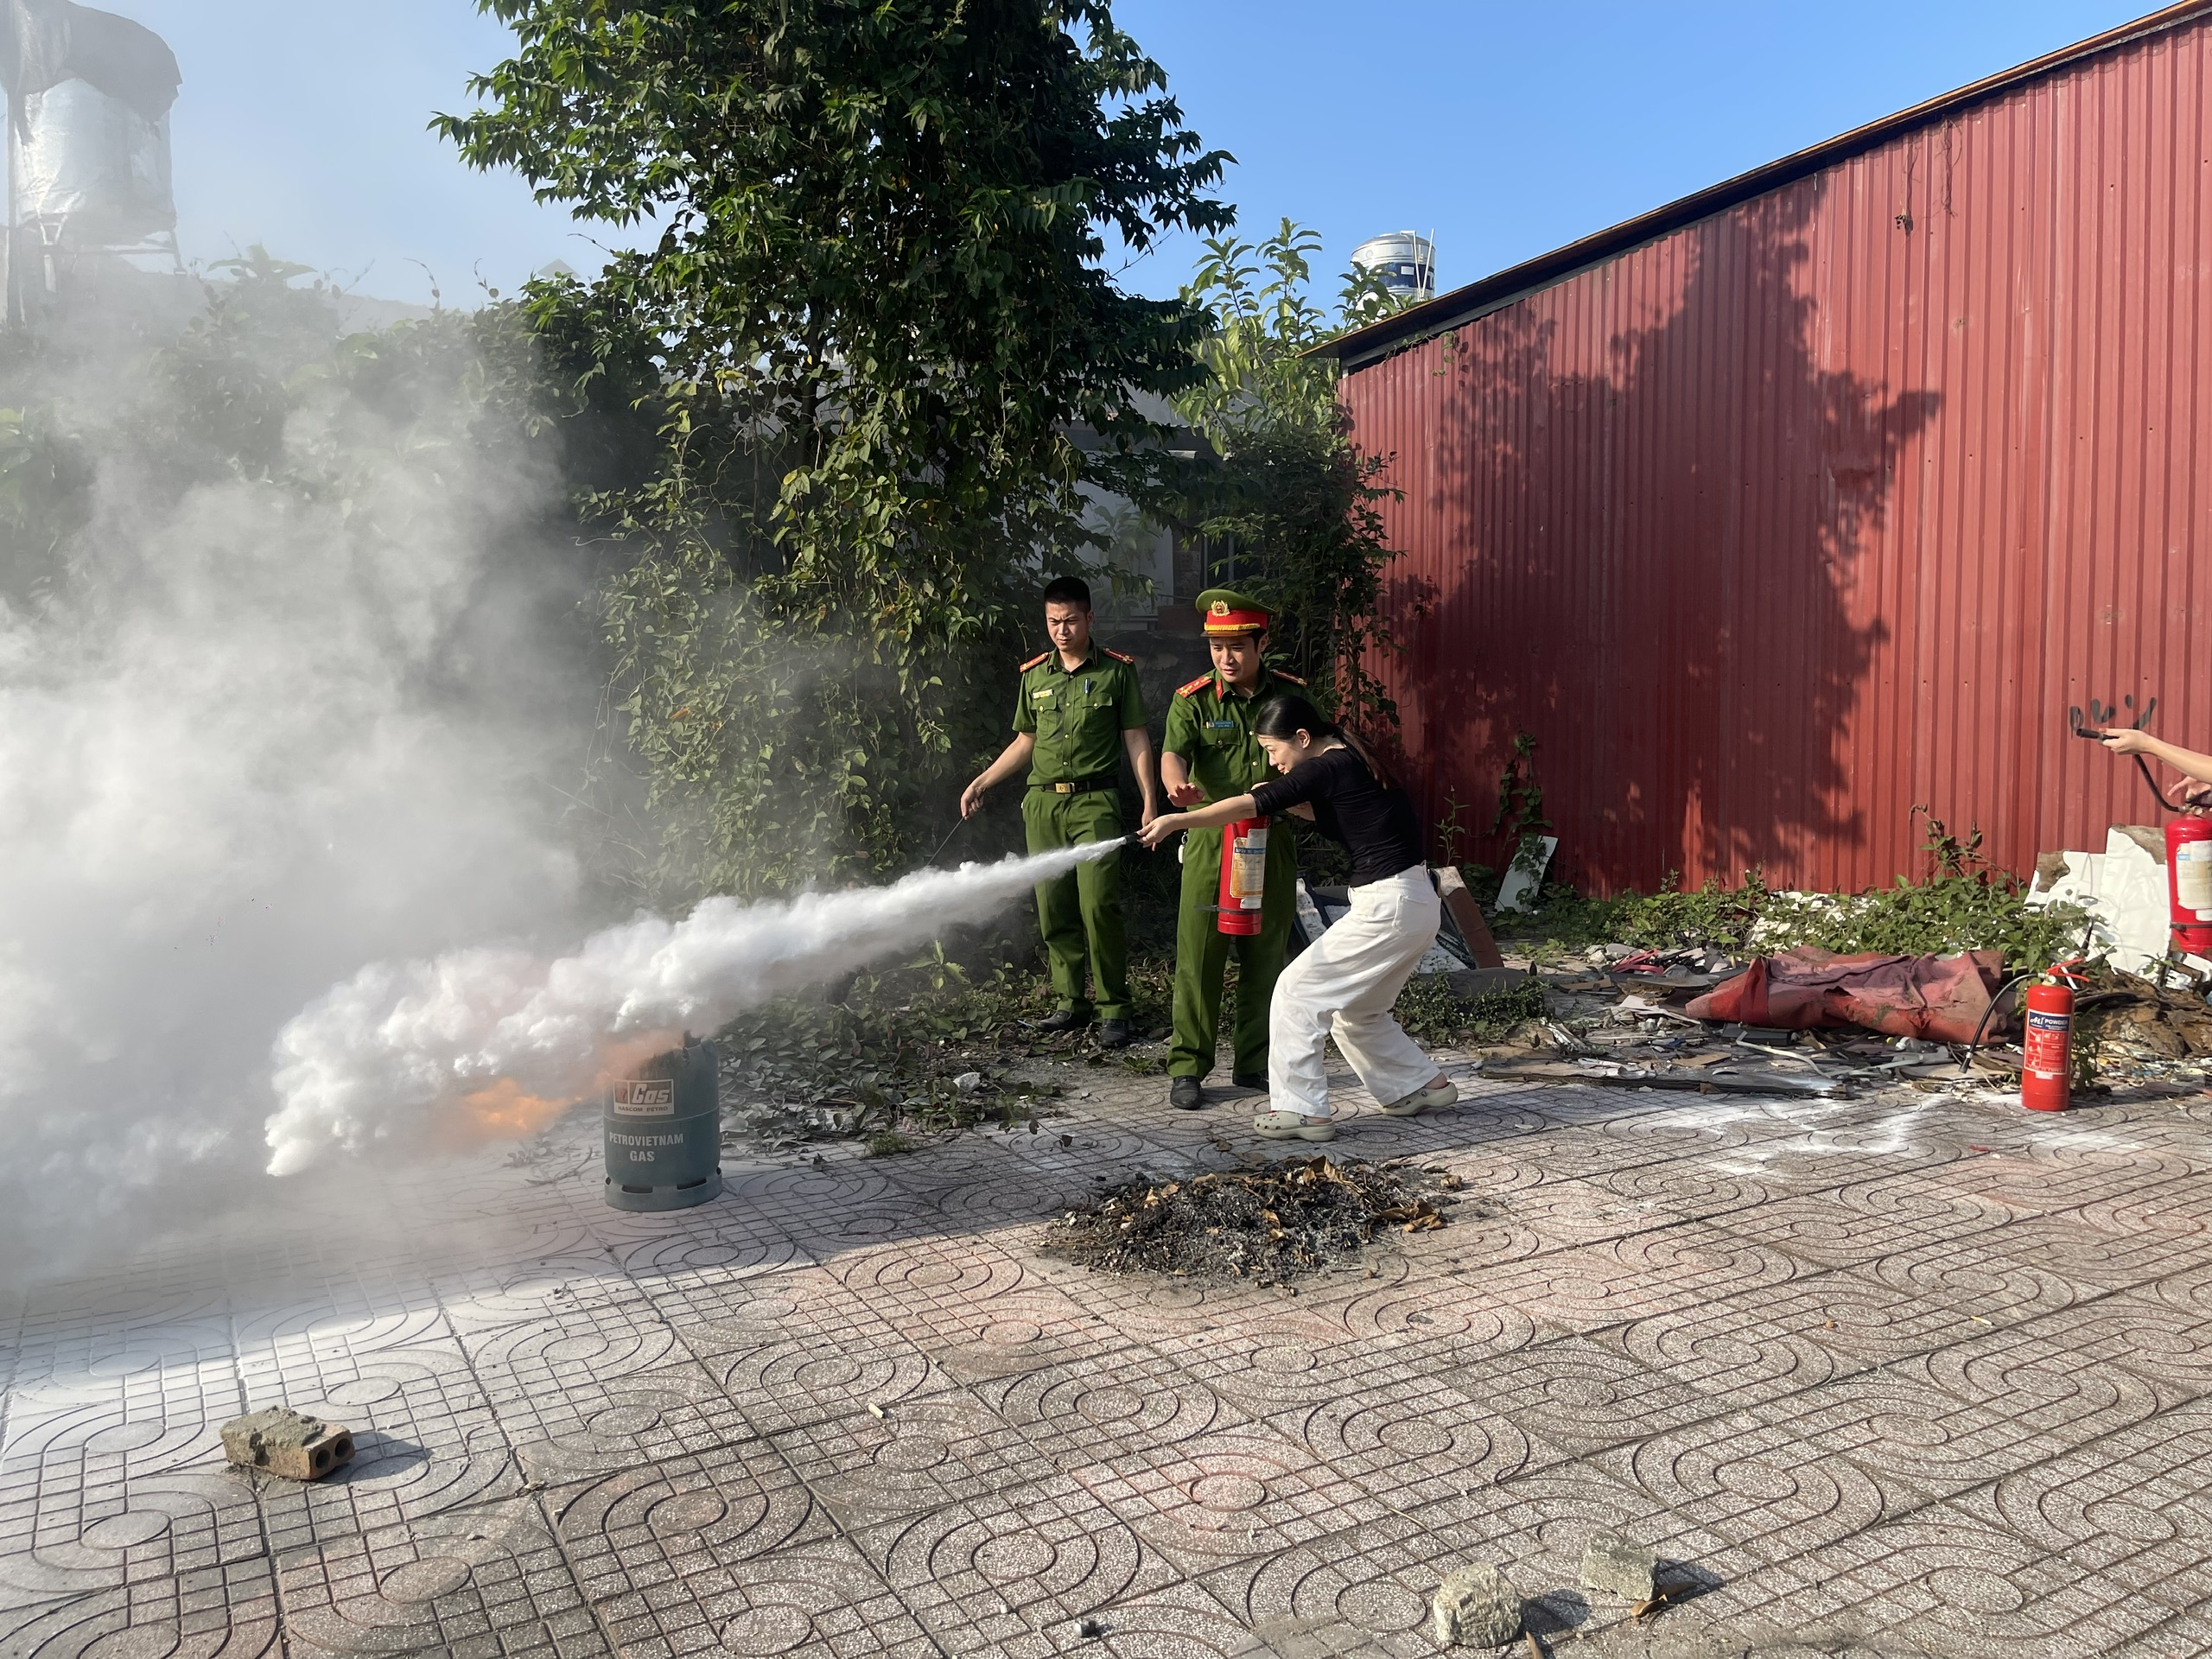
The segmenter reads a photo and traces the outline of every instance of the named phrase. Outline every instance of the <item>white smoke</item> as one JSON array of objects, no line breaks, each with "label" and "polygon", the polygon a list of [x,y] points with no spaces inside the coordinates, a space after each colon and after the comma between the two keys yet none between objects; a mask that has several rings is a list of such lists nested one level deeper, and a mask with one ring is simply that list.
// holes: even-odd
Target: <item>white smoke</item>
[{"label": "white smoke", "polygon": [[709,899],[675,923],[649,914],[591,935],[573,953],[547,961],[515,950],[467,949],[403,964],[378,962],[335,988],[285,1026],[276,1044],[273,1081],[281,1105],[266,1123],[270,1173],[293,1174],[331,1151],[349,1152],[436,1134],[441,1114],[496,1081],[550,1103],[570,1100],[592,1084],[612,1038],[686,1027],[709,1032],[746,1008],[931,940],[950,926],[987,919],[1038,882],[1114,850],[1117,841],[988,864],[914,873],[887,887],[812,893],[785,903]]},{"label": "white smoke", "polygon": [[578,776],[590,728],[589,687],[572,645],[580,579],[531,531],[554,496],[527,466],[392,424],[336,390],[296,410],[264,471],[183,488],[134,435],[193,435],[195,409],[172,406],[162,376],[126,362],[72,379],[59,416],[90,458],[89,519],[60,550],[0,539],[0,1275],[45,1268],[81,1245],[122,1246],[153,1230],[220,1212],[242,1179],[258,1179],[270,1040],[306,1000],[365,959],[434,953],[461,939],[580,931],[579,880],[546,785]]}]

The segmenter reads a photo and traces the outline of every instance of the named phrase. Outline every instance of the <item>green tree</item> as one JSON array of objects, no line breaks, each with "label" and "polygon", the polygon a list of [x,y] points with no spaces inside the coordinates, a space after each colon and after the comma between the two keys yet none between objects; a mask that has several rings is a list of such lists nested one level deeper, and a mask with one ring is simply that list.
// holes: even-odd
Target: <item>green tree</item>
[{"label": "green tree", "polygon": [[662,226],[652,247],[617,256],[589,288],[539,286],[531,302],[542,324],[602,345],[610,365],[648,358],[654,382],[638,404],[660,436],[650,475],[594,497],[588,509],[626,548],[607,611],[619,707],[659,804],[680,826],[661,873],[664,887],[748,892],[902,861],[1004,715],[1036,561],[1072,562],[1087,545],[1080,486],[1098,469],[1069,438],[1078,423],[1120,448],[1149,436],[1138,396],[1173,397],[1197,384],[1203,318],[1194,305],[1125,295],[1103,270],[1108,240],[1141,251],[1165,229],[1224,230],[1231,213],[1208,194],[1225,162],[1185,128],[1160,67],[1115,26],[1107,0],[480,0],[517,36],[518,54],[473,84],[482,107],[436,123],[474,165],[512,168],[585,219]]},{"label": "green tree", "polygon": [[1393,556],[1378,509],[1393,493],[1376,481],[1383,460],[1357,452],[1336,397],[1336,366],[1311,350],[1395,303],[1376,277],[1357,269],[1346,273],[1333,317],[1312,298],[1311,261],[1320,238],[1286,218],[1275,233],[1256,245],[1230,238],[1212,239],[1184,296],[1209,317],[1210,330],[1198,352],[1207,376],[1176,400],[1177,410],[1207,441],[1217,459],[1185,462],[1148,453],[1134,459],[1130,490],[1157,513],[1214,548],[1212,575],[1250,589],[1278,614],[1271,649],[1338,711],[1355,720],[1395,720],[1395,708],[1367,664],[1368,653],[1388,642],[1377,615],[1384,568]]}]

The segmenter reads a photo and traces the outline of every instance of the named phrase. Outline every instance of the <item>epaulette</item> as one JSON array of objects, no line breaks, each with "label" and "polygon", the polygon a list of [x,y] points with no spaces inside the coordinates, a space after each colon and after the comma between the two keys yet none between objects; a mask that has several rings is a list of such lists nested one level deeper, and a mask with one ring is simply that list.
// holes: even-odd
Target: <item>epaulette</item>
[{"label": "epaulette", "polygon": [[1039,654],[1020,665],[1019,671],[1026,672],[1045,662],[1052,653],[1049,650]]},{"label": "epaulette", "polygon": [[1109,647],[1100,646],[1103,653],[1127,664],[1135,665],[1136,659],[1132,656]]},{"label": "epaulette", "polygon": [[1182,696],[1194,695],[1213,681],[1214,676],[1211,671],[1195,678],[1185,684],[1178,688],[1176,695]]},{"label": "epaulette", "polygon": [[1275,677],[1301,687],[1306,686],[1307,683],[1304,678],[1279,670],[1272,671]]}]

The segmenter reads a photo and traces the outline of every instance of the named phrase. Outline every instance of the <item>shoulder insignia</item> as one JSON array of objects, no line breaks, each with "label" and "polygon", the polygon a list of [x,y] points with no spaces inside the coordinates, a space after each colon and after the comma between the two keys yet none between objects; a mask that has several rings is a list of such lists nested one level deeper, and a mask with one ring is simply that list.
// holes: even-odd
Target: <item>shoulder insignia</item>
[{"label": "shoulder insignia", "polygon": [[1101,646],[1101,652],[1105,655],[1126,664],[1135,665],[1136,661],[1133,656],[1109,647]]},{"label": "shoulder insignia", "polygon": [[1270,671],[1276,678],[1300,687],[1305,687],[1308,683],[1304,678],[1279,670]]},{"label": "shoulder insignia", "polygon": [[1045,662],[1052,654],[1049,650],[1040,653],[1021,664],[1019,671],[1026,672]]},{"label": "shoulder insignia", "polygon": [[1176,696],[1192,696],[1213,682],[1214,675],[1210,672],[1200,676],[1178,689]]}]

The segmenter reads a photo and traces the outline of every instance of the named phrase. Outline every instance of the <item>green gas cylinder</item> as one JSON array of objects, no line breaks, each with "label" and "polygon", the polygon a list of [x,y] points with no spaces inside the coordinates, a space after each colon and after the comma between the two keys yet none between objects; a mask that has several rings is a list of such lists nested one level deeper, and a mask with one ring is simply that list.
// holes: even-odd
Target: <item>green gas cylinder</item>
[{"label": "green gas cylinder", "polygon": [[605,1197],[611,1207],[631,1211],[667,1211],[701,1204],[721,1193],[721,1122],[717,1054],[713,1043],[686,1036],[683,1046],[654,1057],[610,1084],[604,1103]]}]

